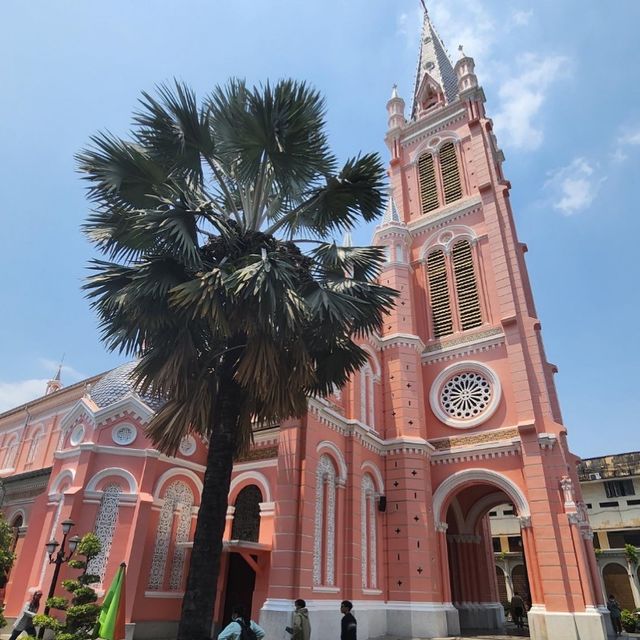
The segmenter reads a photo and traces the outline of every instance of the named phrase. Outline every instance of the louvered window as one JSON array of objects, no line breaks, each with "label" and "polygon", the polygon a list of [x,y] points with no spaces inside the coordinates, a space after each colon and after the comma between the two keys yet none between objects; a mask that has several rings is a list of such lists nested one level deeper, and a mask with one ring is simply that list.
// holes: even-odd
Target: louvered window
[{"label": "louvered window", "polygon": [[450,301],[447,280],[447,273],[444,253],[440,249],[428,255],[427,268],[434,336],[436,338],[453,333],[453,328]]},{"label": "louvered window", "polygon": [[478,292],[474,268],[470,243],[464,239],[454,245],[452,253],[457,296],[460,325],[462,330],[470,329],[481,325],[482,323]]},{"label": "louvered window", "polygon": [[441,147],[439,155],[444,194],[445,205],[462,197],[462,192],[460,176],[454,143],[448,142]]},{"label": "louvered window", "polygon": [[439,207],[438,194],[433,157],[430,153],[421,156],[418,163],[421,201],[423,214],[431,211]]}]

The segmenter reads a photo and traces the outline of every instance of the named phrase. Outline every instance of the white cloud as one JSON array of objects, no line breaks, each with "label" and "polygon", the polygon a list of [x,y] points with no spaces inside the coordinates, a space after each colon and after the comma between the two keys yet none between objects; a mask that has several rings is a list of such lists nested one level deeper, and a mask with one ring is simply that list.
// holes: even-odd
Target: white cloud
[{"label": "white cloud", "polygon": [[596,167],[583,157],[577,157],[568,165],[552,173],[544,186],[550,191],[553,201],[553,207],[566,215],[572,215],[589,207],[597,195],[601,184],[607,177],[596,177]]},{"label": "white cloud", "polygon": [[36,398],[43,396],[45,394],[47,379],[29,379],[16,382],[0,382],[0,412],[6,411]]},{"label": "white cloud", "polygon": [[[463,45],[465,53],[473,58],[479,66],[483,67],[497,36],[496,25],[482,3],[476,0],[466,0],[457,4],[448,0],[430,0],[429,5],[429,14],[436,29],[450,52],[457,52],[458,45]],[[460,15],[465,15],[465,20],[460,20]],[[454,61],[457,56],[452,54]]]},{"label": "white cloud", "polygon": [[537,149],[543,141],[543,131],[540,123],[536,121],[551,85],[567,70],[568,60],[565,56],[540,56],[533,54],[526,54],[516,61],[522,72],[504,81],[499,88],[500,105],[495,117],[496,128],[503,137],[506,145],[527,150]]},{"label": "white cloud", "polygon": [[407,48],[414,49],[419,41],[419,36],[422,26],[422,10],[418,8],[414,11],[409,13],[405,12],[401,13],[397,18],[396,31],[399,35],[403,37]]},{"label": "white cloud", "polygon": [[514,25],[519,26],[526,26],[529,22],[533,14],[533,10],[531,9],[527,11],[522,10],[516,11],[512,15],[512,21]]},{"label": "white cloud", "polygon": [[631,145],[635,146],[640,144],[640,128],[631,131],[625,135],[624,135],[619,138],[619,144]]}]

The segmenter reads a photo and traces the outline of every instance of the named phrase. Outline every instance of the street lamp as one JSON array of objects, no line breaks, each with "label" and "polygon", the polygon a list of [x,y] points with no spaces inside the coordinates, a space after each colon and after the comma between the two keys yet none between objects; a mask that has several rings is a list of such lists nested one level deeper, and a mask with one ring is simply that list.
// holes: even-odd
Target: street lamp
[{"label": "street lamp", "polygon": [[[73,536],[68,543],[69,550],[67,554],[65,547],[67,540],[67,536],[75,523],[71,520],[67,519],[61,523],[63,534],[62,542],[60,543],[54,539],[50,540],[45,546],[50,564],[55,564],[55,566],[44,612],[44,616],[49,615],[50,609],[48,602],[54,595],[59,575],[61,565],[69,561],[76,549],[80,541],[79,536]],[[45,627],[40,627],[37,638],[42,639],[45,631]]]}]

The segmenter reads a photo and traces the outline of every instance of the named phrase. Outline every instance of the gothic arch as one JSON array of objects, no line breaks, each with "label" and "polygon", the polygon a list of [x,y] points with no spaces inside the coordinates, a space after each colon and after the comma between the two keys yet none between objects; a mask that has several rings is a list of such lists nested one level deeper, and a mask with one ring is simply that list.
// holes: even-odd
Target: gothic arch
[{"label": "gothic arch", "polygon": [[467,240],[472,244],[478,241],[478,235],[472,228],[466,225],[452,225],[444,229],[440,229],[433,233],[423,244],[420,250],[420,258],[425,262],[429,253],[434,250],[440,249],[446,254],[450,251],[454,244],[460,240]]},{"label": "gothic arch", "polygon": [[138,487],[136,479],[129,471],[122,468],[111,467],[102,470],[93,476],[87,485],[86,490],[89,491],[97,491],[97,488],[101,481],[108,478],[116,477],[124,480],[128,489],[128,493],[133,494],[138,494]]},{"label": "gothic arch", "polygon": [[359,344],[360,348],[367,352],[370,362],[373,366],[373,372],[378,381],[381,376],[381,367],[377,356],[373,348],[367,344]]},{"label": "gothic arch", "polygon": [[203,486],[201,479],[194,471],[180,467],[170,469],[163,473],[157,481],[153,493],[154,502],[160,499],[160,496],[165,485],[171,479],[176,477],[187,478],[194,484],[197,491],[196,495],[200,496],[202,492]]},{"label": "gothic arch", "polygon": [[373,462],[369,460],[365,460],[361,465],[361,469],[362,471],[370,474],[374,480],[377,492],[380,495],[384,495],[385,492],[384,487],[384,482],[382,474],[380,470],[377,465]]},{"label": "gothic arch", "polygon": [[241,490],[247,486],[252,484],[256,484],[262,493],[263,498],[262,502],[272,502],[272,496],[268,479],[261,473],[257,471],[247,471],[240,474],[231,481],[229,492],[229,501],[230,503],[234,502]]},{"label": "gothic arch", "polygon": [[26,512],[23,508],[19,508],[12,512],[10,516],[6,518],[6,522],[13,528],[17,525],[13,524],[16,522],[17,518],[22,518],[21,524],[17,526],[26,527],[27,525],[27,519]]},{"label": "gothic arch", "polygon": [[319,443],[316,448],[319,458],[323,453],[327,453],[337,467],[338,473],[338,477],[337,479],[340,484],[346,484],[347,474],[347,466],[343,454],[337,446],[332,442],[326,440]]},{"label": "gothic arch", "polygon": [[446,513],[442,513],[455,494],[456,490],[470,484],[487,484],[501,489],[513,503],[519,516],[529,516],[530,512],[527,500],[520,488],[511,480],[502,474],[487,469],[473,468],[459,471],[446,478],[438,487],[433,495],[433,511],[436,524],[446,521]]},{"label": "gothic arch", "polygon": [[51,484],[51,487],[49,492],[49,496],[55,496],[61,493],[61,489],[63,482],[68,481],[71,485],[75,478],[75,469],[65,469],[57,476]]},{"label": "gothic arch", "polygon": [[461,141],[459,135],[453,131],[446,131],[432,136],[417,146],[410,156],[410,163],[416,163],[420,157],[425,153],[437,154],[442,145],[451,141],[454,145],[458,145]]},{"label": "gothic arch", "polygon": [[487,511],[496,506],[505,502],[505,496],[503,492],[494,492],[483,497],[474,504],[469,511],[465,519],[464,533],[473,534],[477,526],[479,520]]}]

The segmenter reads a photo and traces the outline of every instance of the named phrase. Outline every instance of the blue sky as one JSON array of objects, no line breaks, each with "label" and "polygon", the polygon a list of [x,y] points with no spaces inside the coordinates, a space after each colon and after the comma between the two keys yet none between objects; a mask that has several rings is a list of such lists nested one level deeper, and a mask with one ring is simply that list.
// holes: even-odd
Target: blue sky
[{"label": "blue sky", "polygon": [[[118,364],[124,358],[104,352],[93,315],[79,288],[92,250],[78,230],[88,211],[83,185],[75,171],[73,156],[101,128],[125,135],[140,91],[177,76],[202,95],[230,76],[246,77],[250,82],[289,77],[309,80],[326,95],[331,142],[342,159],[359,151],[377,150],[385,157],[386,102],[394,82],[409,104],[415,68],[421,19],[418,0],[250,0],[246,2],[142,0],[83,1],[7,0],[0,9],[0,170],[0,267],[2,274],[0,330],[0,411],[39,395],[64,352],[63,382],[69,384]],[[474,59],[500,145],[506,154],[505,172],[513,185],[512,200],[520,237],[529,246],[527,260],[549,361],[559,365],[557,384],[573,450],[584,457],[639,448],[640,392],[635,386],[640,341],[633,323],[640,312],[636,239],[640,231],[635,192],[640,162],[640,48],[637,44],[640,2],[623,0],[608,4],[580,1],[430,0],[431,17],[454,58],[459,42]],[[370,227],[354,234],[355,242],[368,242]]]}]

